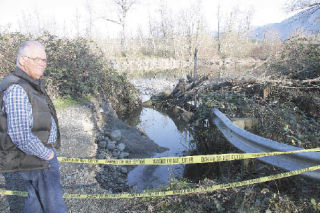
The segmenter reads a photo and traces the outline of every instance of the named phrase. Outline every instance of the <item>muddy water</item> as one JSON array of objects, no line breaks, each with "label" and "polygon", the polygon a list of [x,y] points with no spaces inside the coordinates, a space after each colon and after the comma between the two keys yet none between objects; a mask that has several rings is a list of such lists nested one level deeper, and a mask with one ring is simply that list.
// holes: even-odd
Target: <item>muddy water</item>
[{"label": "muddy water", "polygon": [[[186,129],[181,128],[179,125],[179,130],[176,125],[171,118],[167,115],[150,108],[144,108],[140,115],[140,121],[136,126],[143,131],[150,138],[159,145],[163,147],[167,147],[169,150],[165,152],[156,154],[152,157],[177,156],[182,156],[183,152],[189,149],[189,143],[192,137]],[[183,176],[184,165],[161,165],[159,166],[138,166],[129,172],[127,180],[128,185],[132,186],[136,191],[141,191],[145,189],[157,188],[168,185],[170,178],[179,178]]]}]

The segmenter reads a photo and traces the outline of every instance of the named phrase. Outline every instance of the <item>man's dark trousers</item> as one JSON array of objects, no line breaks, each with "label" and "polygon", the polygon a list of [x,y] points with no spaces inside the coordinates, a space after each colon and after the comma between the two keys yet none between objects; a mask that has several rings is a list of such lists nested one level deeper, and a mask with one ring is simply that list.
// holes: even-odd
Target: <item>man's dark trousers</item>
[{"label": "man's dark trousers", "polygon": [[25,181],[28,194],[26,200],[24,209],[24,213],[66,213],[66,206],[62,197],[62,187],[60,181],[60,175],[59,166],[55,150],[53,149],[55,155],[53,159],[49,161],[50,168],[46,169],[29,171],[22,171],[18,172]]}]

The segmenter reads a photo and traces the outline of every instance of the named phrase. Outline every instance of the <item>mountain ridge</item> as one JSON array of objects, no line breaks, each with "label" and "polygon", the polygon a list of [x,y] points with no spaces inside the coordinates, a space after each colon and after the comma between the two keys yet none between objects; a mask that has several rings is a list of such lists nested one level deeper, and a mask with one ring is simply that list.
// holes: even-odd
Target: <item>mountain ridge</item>
[{"label": "mountain ridge", "polygon": [[313,35],[319,33],[320,25],[320,6],[318,5],[311,8],[302,11],[286,19],[279,23],[273,23],[258,27],[255,28],[251,34],[250,38],[259,40],[268,39],[279,38],[283,41],[289,38],[293,35],[298,33],[302,33],[305,35]]}]

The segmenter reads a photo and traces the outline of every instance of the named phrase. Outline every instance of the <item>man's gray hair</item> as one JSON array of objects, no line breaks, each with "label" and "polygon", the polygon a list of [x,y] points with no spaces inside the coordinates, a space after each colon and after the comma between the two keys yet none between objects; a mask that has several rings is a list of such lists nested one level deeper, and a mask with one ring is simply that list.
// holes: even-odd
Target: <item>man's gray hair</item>
[{"label": "man's gray hair", "polygon": [[39,47],[43,49],[45,49],[45,47],[40,42],[33,40],[29,41],[26,41],[21,44],[18,50],[16,62],[17,67],[19,64],[19,60],[20,56],[28,56],[29,53],[28,52],[30,47],[35,46]]}]

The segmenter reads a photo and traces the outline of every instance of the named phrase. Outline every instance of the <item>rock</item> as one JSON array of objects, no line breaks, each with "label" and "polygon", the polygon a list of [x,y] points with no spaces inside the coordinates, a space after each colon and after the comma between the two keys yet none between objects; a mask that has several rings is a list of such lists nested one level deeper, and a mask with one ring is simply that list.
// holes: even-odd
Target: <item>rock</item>
[{"label": "rock", "polygon": [[106,148],[107,144],[107,142],[103,140],[101,141],[100,141],[98,146],[100,146],[98,147],[103,149]]},{"label": "rock", "polygon": [[110,165],[109,168],[110,172],[115,172],[116,171],[116,167],[114,165]]},{"label": "rock", "polygon": [[106,137],[105,135],[104,140],[108,143],[111,141],[109,137],[107,136]]},{"label": "rock", "polygon": [[114,141],[120,141],[121,139],[121,131],[119,130],[115,130],[111,132],[110,138]]},{"label": "rock", "polygon": [[97,139],[99,141],[103,140],[104,138],[104,136],[103,135],[99,135]]},{"label": "rock", "polygon": [[111,137],[110,134],[111,136],[111,132],[110,131],[105,129],[103,134],[104,134],[105,139],[107,137]]},{"label": "rock", "polygon": [[117,181],[118,184],[123,184],[127,181],[125,180],[124,179],[119,177]]},{"label": "rock", "polygon": [[116,147],[116,142],[112,141],[110,141],[107,146],[107,149],[111,151],[113,151]]},{"label": "rock", "polygon": [[113,108],[111,103],[109,102],[105,102],[101,104],[101,106],[102,112],[112,117],[117,118],[118,118],[118,117],[115,110]]},{"label": "rock", "polygon": [[221,201],[215,200],[214,201],[214,202],[218,212],[223,212],[225,210],[222,206],[220,202]]},{"label": "rock", "polygon": [[122,167],[121,166],[120,171],[122,174],[127,174],[128,172],[128,171],[126,167]]},{"label": "rock", "polygon": [[125,158],[129,156],[129,153],[125,152],[122,152],[121,154],[120,152],[119,159],[121,159]]},{"label": "rock", "polygon": [[99,159],[104,159],[106,157],[102,154],[100,154],[96,157]]},{"label": "rock", "polygon": [[113,157],[118,158],[120,154],[121,153],[117,150],[114,150],[112,153]]},{"label": "rock", "polygon": [[120,143],[118,146],[118,150],[121,151],[123,151],[125,149],[126,145],[124,143]]}]

